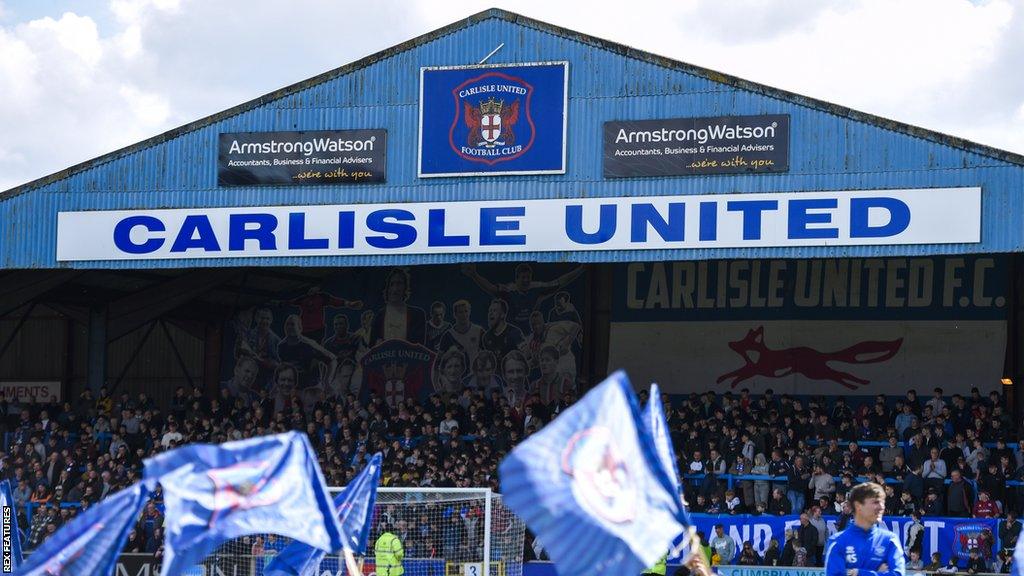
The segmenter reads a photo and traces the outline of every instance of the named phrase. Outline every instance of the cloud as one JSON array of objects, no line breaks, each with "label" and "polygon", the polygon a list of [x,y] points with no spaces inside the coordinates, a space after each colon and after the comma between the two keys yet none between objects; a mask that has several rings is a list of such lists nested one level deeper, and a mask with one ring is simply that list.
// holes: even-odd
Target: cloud
[{"label": "cloud", "polygon": [[[0,133],[17,135],[0,143],[0,191],[342,65],[483,9],[461,3],[380,1],[369,3],[342,3],[335,0],[248,0],[244,3],[215,0],[109,0],[103,9],[95,3],[64,2],[71,12],[23,21],[0,0]],[[1017,71],[1024,55],[1024,16],[1020,0],[737,0],[725,3],[708,0],[688,0],[611,4],[596,11],[592,3],[539,0],[495,0],[494,4],[538,19],[723,72],[1024,153],[1024,76]]]}]

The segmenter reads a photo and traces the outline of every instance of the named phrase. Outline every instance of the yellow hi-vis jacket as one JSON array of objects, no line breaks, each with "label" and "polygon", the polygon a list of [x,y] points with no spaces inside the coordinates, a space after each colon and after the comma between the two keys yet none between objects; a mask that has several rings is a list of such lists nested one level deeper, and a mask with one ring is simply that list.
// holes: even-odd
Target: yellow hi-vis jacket
[{"label": "yellow hi-vis jacket", "polygon": [[667,554],[661,557],[655,565],[645,570],[642,574],[645,575],[654,575],[665,576],[667,569]]},{"label": "yellow hi-vis jacket", "polygon": [[377,576],[402,576],[404,572],[402,561],[404,557],[404,550],[403,545],[399,538],[394,534],[390,532],[385,532],[377,539],[374,547],[375,563],[375,569]]}]

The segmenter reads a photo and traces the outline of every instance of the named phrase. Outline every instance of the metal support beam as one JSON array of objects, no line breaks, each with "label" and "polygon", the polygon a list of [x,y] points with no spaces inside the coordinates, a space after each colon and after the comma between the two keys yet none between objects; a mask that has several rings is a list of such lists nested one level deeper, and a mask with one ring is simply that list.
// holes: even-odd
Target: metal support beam
[{"label": "metal support beam", "polygon": [[220,285],[231,281],[243,273],[236,269],[218,269],[191,272],[125,297],[111,304],[109,312],[110,320],[108,339],[113,341],[154,320]]},{"label": "metal support beam", "polygon": [[2,359],[9,348],[13,343],[21,329],[35,308],[38,302],[33,301],[19,319],[13,330],[4,343],[0,348],[0,359]]},{"label": "metal support beam", "polygon": [[134,350],[128,361],[123,367],[121,372],[109,391],[109,395],[113,396],[120,386],[128,371],[135,361],[158,323],[154,320],[149,326],[144,336]]},{"label": "metal support beam", "polygon": [[189,389],[195,387],[195,383],[181,354],[179,349],[172,336],[165,322],[162,319],[158,321],[165,336],[173,352],[177,362],[189,384]]},{"label": "metal support beam", "polygon": [[3,276],[3,290],[0,296],[0,317],[6,316],[31,301],[38,300],[44,294],[82,274],[82,271],[62,270],[50,271],[26,270],[13,273]]},{"label": "metal support beam", "polygon": [[203,375],[204,383],[204,392],[208,395],[219,396],[221,356],[222,346],[222,324],[219,320],[206,326],[204,341],[204,371]]},{"label": "metal support beam", "polygon": [[94,394],[98,394],[100,388],[106,385],[107,341],[107,332],[108,312],[106,306],[98,305],[90,309],[88,327],[88,371],[87,384]]}]

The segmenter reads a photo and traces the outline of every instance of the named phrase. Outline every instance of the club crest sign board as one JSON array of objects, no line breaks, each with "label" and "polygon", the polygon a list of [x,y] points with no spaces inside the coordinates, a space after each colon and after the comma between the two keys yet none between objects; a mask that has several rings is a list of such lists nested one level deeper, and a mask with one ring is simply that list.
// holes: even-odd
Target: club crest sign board
[{"label": "club crest sign board", "polygon": [[568,62],[545,63],[429,68],[421,69],[419,165],[419,177],[530,174],[565,174]]}]

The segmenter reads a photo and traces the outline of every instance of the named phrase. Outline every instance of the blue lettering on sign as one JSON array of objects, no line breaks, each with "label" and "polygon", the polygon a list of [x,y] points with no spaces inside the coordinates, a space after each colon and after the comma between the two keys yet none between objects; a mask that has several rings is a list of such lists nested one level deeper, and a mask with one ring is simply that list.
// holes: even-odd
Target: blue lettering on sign
[{"label": "blue lettering on sign", "polygon": [[133,229],[137,227],[144,227],[150,232],[164,232],[166,228],[163,222],[153,216],[130,216],[118,222],[115,226],[113,234],[113,239],[116,247],[123,252],[131,254],[148,254],[156,251],[164,244],[165,239],[152,237],[142,242],[137,244],[132,241],[130,236]]},{"label": "blue lettering on sign", "polygon": [[329,240],[325,238],[307,238],[305,232],[305,224],[306,214],[302,212],[294,212],[289,214],[289,238],[288,243],[289,249],[307,250],[324,249],[328,248],[329,244]]},{"label": "blue lettering on sign", "polygon": [[663,218],[656,208],[651,203],[636,204],[632,208],[631,242],[647,242],[648,225],[653,227],[662,240],[680,242],[684,240],[684,232],[685,204],[678,202],[668,204],[669,216],[667,220]]},{"label": "blue lettering on sign", "polygon": [[526,235],[497,234],[502,231],[519,231],[520,222],[516,220],[498,220],[503,218],[521,217],[525,215],[525,207],[512,207],[480,208],[480,246],[497,245],[526,245]]},{"label": "blue lettering on sign", "polygon": [[761,240],[761,232],[762,212],[769,210],[778,210],[778,201],[766,200],[750,200],[748,201],[731,201],[727,203],[727,211],[738,211],[743,213],[743,240]]},{"label": "blue lettering on sign", "polygon": [[599,214],[599,226],[597,231],[590,233],[583,230],[583,205],[566,205],[566,233],[569,239],[576,243],[585,245],[600,244],[608,241],[614,236],[617,224],[616,219],[616,206],[612,204],[601,204]]},{"label": "blue lettering on sign", "polygon": [[355,213],[352,211],[340,211],[338,215],[338,240],[337,247],[340,249],[353,248],[355,235],[354,229],[355,223]]},{"label": "blue lettering on sign", "polygon": [[[229,219],[229,251],[244,251],[246,240],[254,240],[258,242],[258,249],[262,251],[276,249],[276,239],[274,232],[278,224],[277,218],[271,214],[230,214]],[[250,223],[256,227],[249,227]]]},{"label": "blue lettering on sign", "polygon": [[447,236],[445,233],[445,227],[446,211],[443,209],[432,209],[428,211],[428,246],[470,246],[470,240],[468,235],[461,235]]},{"label": "blue lettering on sign", "polygon": [[[544,227],[531,241],[540,250],[552,249],[551,243],[570,242],[580,246],[620,248],[633,245],[674,243],[691,247],[761,241],[785,242],[810,240],[894,238],[909,230],[912,216],[910,205],[898,198],[879,196],[848,199],[807,195],[801,198],[736,200],[634,199],[601,200],[597,203],[552,203],[529,214],[542,221],[526,223],[528,204],[450,208],[445,206],[414,209],[358,207],[338,207],[336,224],[330,216],[298,208],[255,212],[207,214],[185,214],[167,222],[154,215],[135,215],[115,221],[112,243],[124,254],[143,255],[163,251],[176,254],[198,251],[214,253],[224,250],[231,253],[348,250],[368,247],[381,250],[400,250],[414,246],[432,249],[503,246],[529,246],[526,231],[547,225],[555,210],[564,210],[564,228]],[[625,220],[620,230],[618,219],[620,212]]]},{"label": "blue lettering on sign", "polygon": [[808,228],[808,224],[822,224],[831,223],[831,213],[808,213],[808,210],[817,209],[835,209],[839,203],[836,199],[811,199],[807,200],[791,200],[788,205],[788,239],[838,238],[839,234],[838,228]]},{"label": "blue lettering on sign", "polygon": [[207,252],[217,252],[221,250],[220,246],[208,217],[204,215],[190,215],[185,217],[181,227],[170,250],[173,253],[178,253],[193,249],[201,249]]},{"label": "blue lettering on sign", "polygon": [[415,221],[415,217],[410,211],[399,209],[385,209],[372,212],[367,216],[367,227],[371,230],[385,235],[382,236],[370,236],[366,238],[367,243],[374,247],[384,249],[404,248],[414,243],[417,237],[417,232],[414,226],[401,222]]},{"label": "blue lettering on sign", "polygon": [[718,205],[714,202],[700,202],[700,216],[699,241],[715,241],[717,238],[717,215]]},{"label": "blue lettering on sign", "polygon": [[[899,199],[887,197],[875,197],[871,198],[855,198],[851,200],[851,215],[850,238],[873,238],[894,236],[906,230],[910,223],[911,217],[909,206]],[[873,208],[888,210],[890,217],[889,223],[881,226],[871,227],[868,220],[869,212]]]}]

